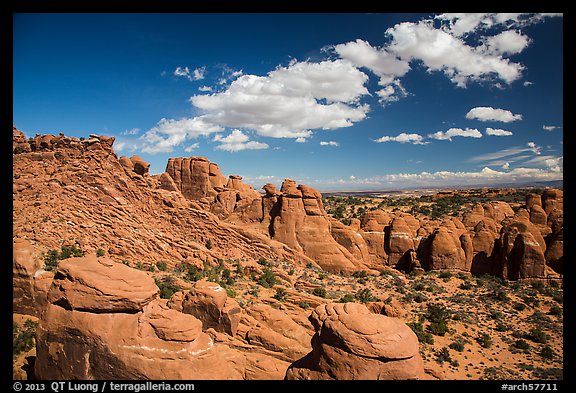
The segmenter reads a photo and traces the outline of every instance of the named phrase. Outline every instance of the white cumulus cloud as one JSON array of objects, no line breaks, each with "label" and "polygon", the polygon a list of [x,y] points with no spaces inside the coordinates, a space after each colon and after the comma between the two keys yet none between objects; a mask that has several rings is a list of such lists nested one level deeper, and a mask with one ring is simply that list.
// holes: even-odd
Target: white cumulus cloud
[{"label": "white cumulus cloud", "polygon": [[338,147],[339,145],[339,143],[334,141],[321,141],[320,144],[322,146],[329,146]]},{"label": "white cumulus cloud", "polygon": [[152,153],[157,153],[172,152],[174,148],[189,139],[193,139],[201,136],[205,136],[225,130],[220,126],[207,122],[204,117],[200,117],[177,119],[161,119],[156,126],[152,128],[140,137],[142,141],[141,152]]},{"label": "white cumulus cloud", "polygon": [[363,120],[370,108],[367,104],[358,104],[359,97],[369,94],[364,84],[368,81],[368,76],[353,66],[350,62],[343,60],[336,60],[317,63],[301,62],[293,62],[287,67],[280,67],[264,76],[242,75],[231,83],[224,91],[207,95],[195,95],[190,98],[191,104],[203,111],[206,119],[212,123],[223,127],[251,129],[261,136],[280,138],[305,138],[311,136],[311,129],[333,129],[352,126],[354,122]]},{"label": "white cumulus cloud", "polygon": [[451,141],[453,137],[464,137],[481,138],[482,136],[481,132],[476,129],[472,129],[468,128],[464,129],[458,128],[451,128],[445,132],[439,131],[435,133],[427,135],[429,138],[440,140],[449,140]]},{"label": "white cumulus cloud", "polygon": [[217,135],[214,137],[214,141],[221,143],[215,149],[231,152],[235,152],[243,150],[253,150],[266,149],[270,146],[265,143],[254,141],[250,141],[248,135],[244,134],[241,130],[235,129],[228,136],[224,137]]},{"label": "white cumulus cloud", "polygon": [[495,76],[509,84],[520,78],[524,66],[518,63],[511,62],[500,54],[489,53],[485,46],[473,47],[466,44],[463,39],[444,30],[435,28],[432,22],[425,20],[417,23],[409,22],[400,23],[386,30],[386,34],[393,39],[387,48],[405,61],[421,60],[430,72],[435,71],[441,71],[460,87],[465,87],[471,81],[489,80]]},{"label": "white cumulus cloud", "polygon": [[502,122],[506,123],[511,122],[518,120],[522,120],[523,116],[520,114],[513,114],[511,111],[497,108],[489,107],[476,107],[471,109],[466,115],[466,119],[476,119],[482,121],[495,121]]},{"label": "white cumulus cloud", "polygon": [[430,142],[423,142],[424,137],[418,134],[410,133],[412,134],[405,133],[401,133],[394,137],[388,136],[384,136],[373,141],[379,143],[388,142],[392,141],[402,143],[420,144],[422,145]]},{"label": "white cumulus cloud", "polygon": [[486,133],[487,135],[496,136],[509,136],[513,135],[513,133],[509,131],[500,129],[486,128]]}]

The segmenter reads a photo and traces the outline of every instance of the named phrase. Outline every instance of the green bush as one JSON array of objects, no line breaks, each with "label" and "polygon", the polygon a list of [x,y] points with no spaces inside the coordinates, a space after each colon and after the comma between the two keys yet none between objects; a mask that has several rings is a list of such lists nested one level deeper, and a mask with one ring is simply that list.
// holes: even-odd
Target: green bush
[{"label": "green bush", "polygon": [[492,340],[491,336],[487,333],[481,333],[476,339],[479,344],[484,348],[489,348],[492,344]]},{"label": "green bush", "polygon": [[367,272],[364,270],[360,270],[362,271],[357,271],[353,272],[352,276],[355,278],[366,278],[367,276]]},{"label": "green bush", "polygon": [[271,288],[279,282],[272,270],[269,267],[265,267],[261,276],[257,279],[257,283],[262,286],[266,288]]},{"label": "green bush", "polygon": [[549,315],[554,315],[558,316],[563,314],[562,308],[556,305],[552,305],[554,306],[551,306],[548,312]]},{"label": "green bush", "polygon": [[157,267],[159,271],[163,271],[163,272],[167,271],[167,263],[164,261],[157,261],[156,263],[156,267]]},{"label": "green bush", "polygon": [[355,294],[355,298],[361,302],[363,303],[375,301],[376,301],[380,300],[371,294],[373,293],[367,288],[365,288],[360,290]]},{"label": "green bush", "polygon": [[543,331],[542,331],[540,327],[531,328],[528,338],[533,341],[537,343],[545,344],[548,340],[548,335]]},{"label": "green bush", "polygon": [[32,321],[31,319],[27,319],[21,328],[16,322],[13,322],[13,357],[17,357],[20,353],[29,351],[33,348],[35,341],[35,333],[37,326],[37,322]]},{"label": "green bush", "polygon": [[97,248],[96,255],[98,257],[103,257],[105,255],[105,251],[103,249],[99,248],[98,250]]},{"label": "green bush", "polygon": [[448,348],[447,347],[443,347],[442,349],[436,352],[437,361],[441,364],[445,361],[448,362],[452,362],[451,356]]},{"label": "green bush", "polygon": [[443,336],[447,333],[449,329],[446,321],[441,321],[437,322],[433,322],[429,324],[427,328],[430,333],[437,336]]},{"label": "green bush", "polygon": [[160,290],[160,297],[163,299],[169,299],[173,294],[182,290],[183,289],[176,285],[174,281],[174,277],[170,276],[167,276],[162,279],[155,278],[155,282]]},{"label": "green bush", "polygon": [[280,287],[278,287],[277,289],[276,287],[276,292],[273,298],[281,302],[284,302],[287,298],[287,294],[284,288]]},{"label": "green bush", "polygon": [[555,351],[550,347],[547,345],[541,349],[539,355],[546,359],[553,359],[556,355]]},{"label": "green bush", "polygon": [[517,339],[514,343],[513,345],[517,348],[523,350],[529,350],[530,346],[525,340],[521,339]]},{"label": "green bush", "polygon": [[225,288],[226,292],[228,297],[233,298],[235,298],[237,295],[236,291],[234,289],[230,288]]},{"label": "green bush", "polygon": [[316,287],[312,292],[312,294],[319,297],[324,298],[326,297],[326,289],[322,287]]},{"label": "green bush", "polygon": [[300,301],[298,304],[299,307],[305,310],[306,310],[310,307],[309,303],[304,301]]},{"label": "green bush", "polygon": [[473,288],[473,287],[472,283],[468,282],[464,282],[460,284],[459,288],[465,290],[469,290]]},{"label": "green bush", "polygon": [[428,321],[433,322],[446,322],[450,319],[451,313],[446,307],[440,304],[434,304],[432,303],[427,305],[427,312],[425,316]]},{"label": "green bush", "polygon": [[463,351],[465,346],[464,342],[460,341],[453,341],[449,346],[449,348],[453,349],[459,352],[461,352]]},{"label": "green bush", "polygon": [[59,261],[73,257],[81,257],[85,255],[84,251],[74,245],[68,246],[62,245],[60,251],[53,249],[44,254],[44,269],[48,271],[56,271],[58,266]]},{"label": "green bush", "polygon": [[409,322],[407,324],[417,336],[420,343],[425,343],[433,345],[434,344],[434,340],[433,336],[429,333],[424,331],[424,330],[423,326],[421,322]]},{"label": "green bush", "polygon": [[340,303],[354,302],[355,299],[353,295],[348,293],[344,295],[337,301]]}]

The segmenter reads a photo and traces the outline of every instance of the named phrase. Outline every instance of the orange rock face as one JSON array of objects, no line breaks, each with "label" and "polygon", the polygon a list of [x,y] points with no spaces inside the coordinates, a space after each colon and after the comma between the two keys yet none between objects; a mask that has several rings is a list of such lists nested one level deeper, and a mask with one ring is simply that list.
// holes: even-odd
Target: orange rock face
[{"label": "orange rock face", "polygon": [[419,354],[419,345],[417,337],[408,326],[398,319],[372,313],[363,305],[355,303],[324,304],[316,308],[309,318],[317,331],[312,340],[312,352],[292,364],[285,375],[287,380],[302,379],[372,380],[417,379],[422,378],[424,374],[423,362]]}]

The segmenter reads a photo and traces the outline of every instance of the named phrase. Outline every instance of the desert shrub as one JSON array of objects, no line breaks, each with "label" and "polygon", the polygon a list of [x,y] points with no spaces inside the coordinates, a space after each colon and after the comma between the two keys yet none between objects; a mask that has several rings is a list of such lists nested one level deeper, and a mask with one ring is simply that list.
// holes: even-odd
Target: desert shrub
[{"label": "desert shrub", "polygon": [[514,309],[518,311],[522,311],[526,309],[526,304],[522,303],[515,303],[513,306]]},{"label": "desert shrub", "polygon": [[287,274],[291,276],[294,275],[295,271],[293,267],[291,267],[288,272]]},{"label": "desert shrub", "polygon": [[156,266],[159,271],[163,271],[163,272],[167,271],[167,263],[164,261],[157,261],[156,264]]},{"label": "desert shrub", "polygon": [[235,285],[235,280],[233,279],[231,270],[227,268],[224,268],[221,272],[220,276],[221,278],[219,282],[221,286]]},{"label": "desert shrub", "polygon": [[316,287],[312,292],[312,294],[319,297],[324,298],[326,297],[326,289],[323,287]]},{"label": "desert shrub", "polygon": [[355,278],[366,278],[367,276],[367,272],[364,270],[360,270],[362,271],[357,271],[353,272],[352,276]]},{"label": "desert shrub", "polygon": [[448,348],[447,347],[443,347],[438,351],[436,353],[437,361],[441,364],[446,361],[447,362],[452,362],[451,356]]},{"label": "desert shrub", "polygon": [[418,282],[414,284],[413,289],[419,291],[424,290],[426,288],[425,284],[421,282]]},{"label": "desert shrub", "polygon": [[202,272],[197,266],[193,265],[188,265],[188,267],[187,271],[185,275],[185,279],[195,282],[203,278],[203,274]]},{"label": "desert shrub", "polygon": [[558,316],[563,314],[562,308],[556,305],[552,305],[554,306],[551,306],[548,312],[549,315],[554,315]]},{"label": "desert shrub", "polygon": [[443,336],[447,333],[449,329],[446,321],[440,321],[438,322],[433,322],[429,324],[427,328],[429,332],[433,334],[439,336]]},{"label": "desert shrub", "polygon": [[144,267],[142,262],[140,261],[139,261],[135,264],[135,268],[139,270],[144,270]]},{"label": "desert shrub", "polygon": [[48,250],[44,255],[44,269],[48,271],[53,271],[57,270],[58,265],[59,261],[73,257],[81,257],[85,255],[84,251],[74,245],[70,246],[62,245],[60,251],[53,249]]},{"label": "desert shrub", "polygon": [[285,289],[281,287],[277,287],[279,288],[276,288],[276,292],[273,298],[281,302],[284,302],[287,298],[287,294]]},{"label": "desert shrub", "polygon": [[476,341],[484,348],[489,348],[492,344],[492,340],[491,336],[487,333],[482,333],[477,337]]},{"label": "desert shrub", "polygon": [[266,267],[263,271],[261,275],[257,280],[257,283],[262,286],[267,288],[271,288],[278,283],[278,280],[272,270],[268,267]]},{"label": "desert shrub", "polygon": [[434,340],[433,335],[429,333],[424,331],[423,323],[419,322],[409,322],[411,323],[407,323],[407,324],[417,336],[420,343],[434,344]]},{"label": "desert shrub", "polygon": [[540,300],[535,296],[524,296],[522,298],[525,304],[534,307],[538,307],[540,303]]},{"label": "desert shrub", "polygon": [[492,310],[491,313],[491,318],[495,320],[499,320],[503,318],[503,316],[504,316],[502,312],[497,310]]},{"label": "desert shrub", "polygon": [[327,274],[325,273],[319,273],[318,275],[318,279],[320,280],[324,280],[327,276]]},{"label": "desert shrub", "polygon": [[540,355],[541,356],[546,359],[553,359],[556,355],[555,351],[550,347],[547,345],[543,347],[539,353]]},{"label": "desert shrub", "polygon": [[155,278],[155,282],[160,290],[160,297],[163,299],[168,299],[175,293],[183,289],[176,285],[174,281],[174,277],[170,276],[167,276],[162,279]]},{"label": "desert shrub", "polygon": [[44,256],[44,269],[48,271],[55,271],[57,268],[59,260],[59,254],[57,250],[51,249]]},{"label": "desert shrub", "polygon": [[425,316],[428,321],[433,322],[446,322],[450,319],[451,313],[444,305],[430,303],[427,307],[427,312]]},{"label": "desert shrub", "polygon": [[424,295],[420,293],[416,293],[413,297],[412,300],[417,303],[422,303],[428,300],[428,298]]},{"label": "desert shrub", "polygon": [[13,322],[13,357],[17,356],[23,352],[27,352],[33,348],[35,341],[35,333],[38,323],[31,320],[32,319],[27,319],[21,328],[16,322]]},{"label": "desert shrub", "polygon": [[513,345],[517,348],[523,350],[529,350],[530,346],[525,340],[521,339],[517,339],[514,343]]},{"label": "desert shrub", "polygon": [[545,344],[548,340],[548,335],[543,331],[542,331],[540,327],[536,327],[531,329],[527,338],[537,343],[540,343]]},{"label": "desert shrub", "polygon": [[233,289],[228,287],[226,288],[225,288],[227,295],[227,296],[231,298],[235,298],[237,296],[237,292]]},{"label": "desert shrub", "polygon": [[85,253],[84,251],[75,245],[67,246],[63,245],[60,252],[59,259],[61,260],[73,257],[83,257]]},{"label": "desert shrub", "polygon": [[379,299],[374,296],[373,295],[370,289],[366,288],[356,291],[355,298],[358,300],[363,303],[374,301],[376,301]]},{"label": "desert shrub", "polygon": [[310,307],[309,303],[304,301],[300,301],[298,304],[299,307],[305,310],[306,310]]},{"label": "desert shrub", "polygon": [[205,244],[205,245],[208,250],[212,249],[213,245],[212,240],[210,239],[208,239]]},{"label": "desert shrub", "polygon": [[465,290],[469,290],[473,288],[473,284],[467,281],[462,283],[459,286],[459,288]]},{"label": "desert shrub", "polygon": [[496,289],[492,294],[492,298],[501,302],[507,303],[510,299],[506,291],[502,289]]},{"label": "desert shrub", "polygon": [[103,257],[105,255],[105,251],[103,249],[99,248],[98,250],[97,248],[96,255],[98,257]]},{"label": "desert shrub", "polygon": [[509,326],[506,324],[500,321],[496,323],[496,330],[500,332],[503,332],[509,330]]},{"label": "desert shrub", "polygon": [[448,271],[443,271],[439,273],[438,277],[444,279],[451,279],[453,276],[452,272]]},{"label": "desert shrub", "polygon": [[353,302],[355,299],[353,295],[349,293],[347,293],[341,297],[338,301],[340,303],[342,303]]},{"label": "desert shrub", "polygon": [[453,341],[449,346],[449,348],[453,349],[459,352],[461,352],[464,350],[465,344],[464,342],[460,341]]}]

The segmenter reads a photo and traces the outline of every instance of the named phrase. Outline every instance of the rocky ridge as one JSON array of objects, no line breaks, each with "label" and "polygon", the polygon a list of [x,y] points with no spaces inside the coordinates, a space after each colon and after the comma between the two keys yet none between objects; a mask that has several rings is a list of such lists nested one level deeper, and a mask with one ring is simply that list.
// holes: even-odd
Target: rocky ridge
[{"label": "rocky ridge", "polygon": [[[165,261],[172,268],[195,266],[200,269],[231,261],[257,276],[266,269],[253,261],[268,257],[299,268],[306,264],[346,276],[359,271],[387,272],[392,266],[406,271],[447,270],[477,273],[486,272],[510,279],[554,279],[562,273],[563,252],[562,191],[549,189],[541,198],[527,196],[526,207],[515,212],[506,204],[490,203],[475,206],[469,214],[439,222],[422,220],[405,213],[390,214],[377,210],[346,226],[326,214],[319,191],[286,178],[280,190],[268,183],[261,194],[233,174],[226,180],[216,165],[201,157],[169,160],[165,174],[150,176],[149,165],[138,156],[118,158],[112,148],[115,139],[94,135],[85,140],[49,135],[27,139],[20,131],[13,129],[14,187],[14,311],[41,317],[37,335],[36,377],[52,379],[86,378],[91,379],[131,378],[172,379],[309,379],[426,379],[414,334],[402,321],[372,313],[358,304],[341,305],[303,294],[294,279],[277,268],[272,268],[293,303],[317,307],[307,320],[300,307],[287,307],[280,303],[253,303],[249,308],[233,300],[220,285],[201,280],[167,300],[159,298],[158,288],[148,274],[124,265]],[[55,273],[43,271],[43,252],[64,245],[79,245],[88,255],[62,261]],[[347,365],[341,368],[332,367],[335,361]],[[369,340],[382,336],[380,345]],[[389,336],[401,339],[392,345]],[[219,373],[207,373],[217,366]],[[373,372],[365,374],[367,364]]]}]

